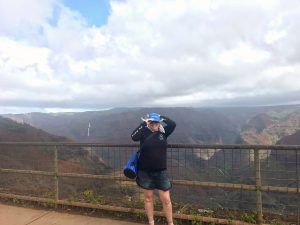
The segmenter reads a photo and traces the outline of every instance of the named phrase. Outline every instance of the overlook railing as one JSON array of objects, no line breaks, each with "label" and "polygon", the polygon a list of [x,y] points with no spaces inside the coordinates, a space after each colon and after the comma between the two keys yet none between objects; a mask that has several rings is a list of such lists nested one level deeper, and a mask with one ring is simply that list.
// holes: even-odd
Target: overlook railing
[{"label": "overlook railing", "polygon": [[[174,211],[174,218],[222,224],[244,224],[283,223],[300,224],[300,146],[235,145],[194,145],[170,144],[168,151],[168,169],[173,185],[171,192]],[[40,202],[47,204],[73,206],[121,212],[144,214],[142,189],[138,188],[134,181],[125,178],[122,172],[124,166],[131,153],[137,150],[138,145],[127,145],[63,143],[57,143],[1,142],[0,147],[0,197],[7,198]],[[155,201],[155,215],[163,216],[159,201]]]}]

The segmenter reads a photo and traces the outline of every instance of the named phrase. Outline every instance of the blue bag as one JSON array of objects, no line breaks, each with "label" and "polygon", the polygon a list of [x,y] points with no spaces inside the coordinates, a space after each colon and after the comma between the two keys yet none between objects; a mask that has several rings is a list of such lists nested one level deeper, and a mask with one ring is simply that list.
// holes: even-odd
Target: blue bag
[{"label": "blue bag", "polygon": [[136,152],[132,154],[126,165],[123,170],[124,174],[127,178],[134,179],[136,178],[138,169],[137,166],[138,168],[138,153]]}]

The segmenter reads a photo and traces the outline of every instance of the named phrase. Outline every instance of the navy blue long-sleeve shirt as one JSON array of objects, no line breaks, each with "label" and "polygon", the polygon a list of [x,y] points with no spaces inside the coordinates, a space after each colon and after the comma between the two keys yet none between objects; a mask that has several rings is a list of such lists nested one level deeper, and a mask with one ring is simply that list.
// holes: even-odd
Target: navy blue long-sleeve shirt
[{"label": "navy blue long-sleeve shirt", "polygon": [[134,141],[140,141],[140,154],[138,166],[139,170],[156,171],[165,170],[167,167],[167,138],[174,130],[176,126],[175,122],[167,117],[161,115],[161,118],[166,125],[163,130],[166,132],[158,131],[152,132],[145,122],[142,123],[133,131],[131,136]]}]

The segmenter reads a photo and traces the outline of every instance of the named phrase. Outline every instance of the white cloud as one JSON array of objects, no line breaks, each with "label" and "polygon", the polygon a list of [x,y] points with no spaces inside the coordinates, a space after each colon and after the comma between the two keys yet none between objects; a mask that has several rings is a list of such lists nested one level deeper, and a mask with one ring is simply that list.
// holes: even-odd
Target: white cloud
[{"label": "white cloud", "polygon": [[232,1],[210,0],[199,2],[195,0],[183,0],[149,1],[145,0],[111,1],[111,14],[106,25],[99,27],[89,27],[82,15],[63,5],[63,0],[37,0],[19,1],[13,0],[8,3],[0,0],[0,86],[1,94],[0,103],[8,107],[59,108],[86,108],[91,109],[124,106],[162,106],[166,105],[195,106],[208,103],[213,104],[229,104],[237,99],[244,99],[243,104],[253,104],[256,94],[260,100],[265,97],[269,99],[270,95],[280,93],[284,96],[289,96],[290,91],[299,92],[299,77],[300,43],[299,39],[300,3],[292,0],[286,1]]},{"label": "white cloud", "polygon": [[49,66],[47,60],[50,50],[44,47],[39,47],[31,46],[24,42],[20,42],[16,41],[6,38],[0,38],[0,51],[2,60],[2,69],[12,70],[17,69],[22,70],[26,70],[26,67],[36,66],[36,69],[42,71],[47,74],[52,74],[51,68]]},{"label": "white cloud", "polygon": [[255,49],[248,45],[244,43],[240,43],[235,49],[227,50],[223,52],[220,53],[219,58],[219,63],[222,64],[229,65],[233,65],[240,62],[241,63],[257,63],[263,60],[267,60],[270,56],[270,53],[265,50]]},{"label": "white cloud", "polygon": [[272,44],[277,41],[286,36],[287,34],[288,33],[284,30],[280,31],[274,31],[270,30],[272,31],[267,32],[265,36],[265,40],[267,44]]}]

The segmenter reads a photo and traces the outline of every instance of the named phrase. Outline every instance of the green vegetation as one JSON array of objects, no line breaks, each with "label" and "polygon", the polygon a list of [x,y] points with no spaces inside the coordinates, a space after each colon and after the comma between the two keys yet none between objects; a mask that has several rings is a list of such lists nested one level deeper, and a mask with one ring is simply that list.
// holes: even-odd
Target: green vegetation
[{"label": "green vegetation", "polygon": [[204,224],[200,221],[191,221],[191,224],[194,225],[201,225]]},{"label": "green vegetation", "polygon": [[271,222],[271,225],[285,225],[285,223],[279,222]]},{"label": "green vegetation", "polygon": [[66,200],[69,202],[78,202],[81,200],[77,197],[71,197]]},{"label": "green vegetation", "polygon": [[145,214],[141,213],[135,213],[134,216],[135,219],[139,221],[147,221],[147,216]]},{"label": "green vegetation", "polygon": [[257,220],[257,212],[253,212],[249,213],[246,213],[241,216],[241,220],[245,222],[252,223],[254,223],[255,224]]},{"label": "green vegetation", "polygon": [[82,195],[84,198],[85,201],[86,199],[89,203],[96,204],[105,204],[105,200],[104,196],[95,194],[93,191],[94,190],[87,190],[83,192]]}]

